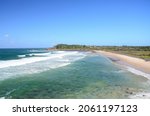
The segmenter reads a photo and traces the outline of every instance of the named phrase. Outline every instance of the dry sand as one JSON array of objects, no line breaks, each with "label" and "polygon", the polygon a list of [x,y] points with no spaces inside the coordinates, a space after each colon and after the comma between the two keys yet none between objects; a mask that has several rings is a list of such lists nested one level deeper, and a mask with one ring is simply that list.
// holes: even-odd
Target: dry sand
[{"label": "dry sand", "polygon": [[[123,66],[128,67],[128,71],[129,71],[135,74],[140,75],[147,78],[149,81],[150,79],[150,61],[146,61],[142,59],[129,56],[115,53],[108,52],[96,50],[95,52],[107,57],[114,62],[118,64],[121,64]],[[150,92],[148,91],[144,91],[139,93],[138,93],[134,95],[129,96],[129,98],[134,99],[150,99]]]},{"label": "dry sand", "polygon": [[116,62],[119,62],[117,63],[122,64],[130,66],[136,69],[146,73],[150,74],[150,61],[146,61],[142,59],[128,56],[120,54],[108,52],[98,50],[94,52],[99,53],[100,53],[100,54],[105,56]]}]

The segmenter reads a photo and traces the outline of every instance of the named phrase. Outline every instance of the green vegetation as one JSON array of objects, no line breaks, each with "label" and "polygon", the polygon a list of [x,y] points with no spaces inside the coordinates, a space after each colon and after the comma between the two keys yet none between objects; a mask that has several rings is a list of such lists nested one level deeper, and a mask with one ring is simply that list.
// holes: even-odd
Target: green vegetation
[{"label": "green vegetation", "polygon": [[63,44],[59,44],[54,47],[55,48],[61,50],[90,50],[89,47],[90,46],[82,45],[71,45]]},{"label": "green vegetation", "polygon": [[106,46],[104,47],[100,47],[100,50],[108,51],[109,53],[109,51],[112,52],[126,55],[136,57],[141,58],[145,60],[150,60],[150,46]]},{"label": "green vegetation", "polygon": [[141,58],[146,60],[150,60],[150,46],[95,46],[79,45],[71,45],[63,44],[59,44],[55,46],[53,46],[55,47],[51,49],[62,50],[81,50],[85,51],[92,50],[101,50],[111,52],[122,54],[123,54],[135,57]]}]

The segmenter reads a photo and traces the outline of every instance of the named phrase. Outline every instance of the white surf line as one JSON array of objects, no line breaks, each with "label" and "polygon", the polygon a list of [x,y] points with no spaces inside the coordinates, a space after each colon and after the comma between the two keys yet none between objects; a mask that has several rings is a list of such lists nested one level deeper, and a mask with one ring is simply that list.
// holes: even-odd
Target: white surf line
[{"label": "white surf line", "polygon": [[142,76],[150,80],[150,74],[146,73],[131,67],[127,66],[126,67],[128,71],[137,75]]},{"label": "white surf line", "polygon": [[36,62],[43,61],[55,58],[60,58],[66,55],[67,54],[54,54],[54,55],[46,57],[37,57],[27,58],[16,60],[4,61],[0,61],[0,68],[4,68],[12,66],[18,66],[32,63]]},{"label": "white surf line", "polygon": [[5,99],[5,97],[0,97],[0,99]]},{"label": "white surf line", "polygon": [[47,55],[47,57],[37,57],[25,58],[17,60],[2,61],[0,61],[0,68],[4,68],[14,66],[18,66],[32,63],[36,62],[43,61],[55,58],[61,58],[65,56],[71,55],[75,55],[79,53],[80,52],[74,51],[76,52],[60,52],[60,54],[58,50],[58,53],[54,54],[47,53],[35,54],[38,55],[43,55],[43,56]]},{"label": "white surf line", "polygon": [[[150,74],[143,72],[132,67],[125,65],[124,66],[126,67],[127,71],[128,71],[136,75],[137,75],[147,78],[149,81],[150,79]],[[134,95],[130,95],[129,98],[134,99],[150,99],[150,92],[146,92],[142,91],[144,92],[139,92]]]},{"label": "white surf line", "polygon": [[20,58],[23,58],[27,56],[25,55],[16,55]]},{"label": "white surf line", "polygon": [[[84,54],[79,52],[75,52],[71,53],[69,52],[65,53],[65,52],[62,54],[57,54],[51,55],[47,57],[37,57],[29,58],[19,59],[17,62],[17,63],[13,60],[10,60],[15,62],[6,61],[6,64],[8,64],[8,67],[6,68],[1,69],[1,67],[0,70],[1,75],[0,77],[0,81],[3,80],[13,77],[19,77],[21,75],[28,74],[39,73],[52,69],[66,66],[72,63],[73,62],[83,58],[87,55]],[[47,61],[41,62],[37,62],[38,60],[41,61],[45,60],[48,59]],[[5,66],[1,64],[2,61],[0,61],[0,67]],[[27,62],[23,62],[25,61],[29,61],[27,65]],[[14,65],[13,67],[11,63],[15,64]],[[52,60],[48,60],[50,59],[52,58]],[[31,60],[31,64],[30,62]],[[18,65],[16,64],[18,63]]]},{"label": "white surf line", "polygon": [[[125,68],[126,70],[136,75],[142,76],[148,79],[149,81],[150,79],[150,74],[146,73],[131,66],[129,66],[129,64],[124,62],[120,60],[116,61],[112,61],[109,57],[106,56],[106,57],[109,61],[113,62],[118,65]],[[117,60],[117,59],[116,58],[116,60]]]},{"label": "white surf line", "polygon": [[141,93],[138,93],[134,95],[129,96],[129,98],[134,99],[150,99],[150,93],[146,92],[148,93],[144,92],[139,92]]}]

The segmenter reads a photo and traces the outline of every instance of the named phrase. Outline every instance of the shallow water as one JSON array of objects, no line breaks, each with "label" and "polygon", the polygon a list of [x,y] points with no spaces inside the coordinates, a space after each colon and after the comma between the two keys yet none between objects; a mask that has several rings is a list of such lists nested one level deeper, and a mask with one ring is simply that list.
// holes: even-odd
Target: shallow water
[{"label": "shallow water", "polygon": [[[39,99],[46,98],[57,98],[55,99],[64,98],[74,98],[74,99],[78,98],[85,99],[85,98],[92,99],[96,99],[103,98],[101,99],[112,98],[128,98],[132,95],[147,90],[150,86],[150,85],[147,79],[141,76],[136,75],[127,71],[127,70],[121,68],[116,65],[108,59],[102,56],[90,53],[68,52],[67,51],[67,55],[63,55],[60,57],[55,57],[54,59],[50,59],[34,62],[28,64],[3,68],[0,69],[1,73],[0,72],[1,77],[0,86],[0,97],[9,98],[34,98],[32,99],[39,98]],[[66,52],[58,52],[57,55],[66,54]],[[64,65],[64,63],[68,63]]]}]

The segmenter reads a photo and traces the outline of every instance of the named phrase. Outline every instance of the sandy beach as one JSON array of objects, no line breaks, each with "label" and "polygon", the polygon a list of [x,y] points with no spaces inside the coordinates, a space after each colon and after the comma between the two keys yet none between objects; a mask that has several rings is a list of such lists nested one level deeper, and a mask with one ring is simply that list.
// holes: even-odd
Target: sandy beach
[{"label": "sandy beach", "polygon": [[146,73],[150,74],[150,61],[146,61],[142,59],[133,57],[120,54],[114,53],[104,51],[100,51],[99,50],[95,51],[95,52],[105,56],[112,60],[113,61],[115,61],[117,63],[132,67],[145,73]]},{"label": "sandy beach", "polygon": [[[150,61],[146,61],[142,59],[129,56],[115,53],[108,52],[104,51],[96,50],[95,52],[100,54],[101,55],[105,56],[111,60],[112,61],[120,65],[125,67],[126,69],[127,67],[127,70],[133,73],[144,77],[148,79],[149,81],[150,79]],[[129,98],[134,99],[150,99],[150,93],[147,91],[148,92],[144,91],[146,92],[141,92],[134,95],[129,96]]]}]

